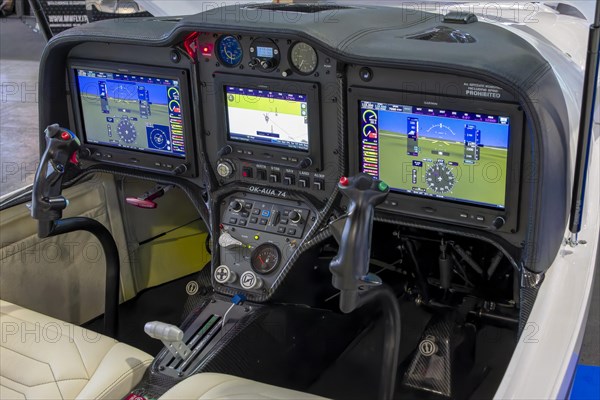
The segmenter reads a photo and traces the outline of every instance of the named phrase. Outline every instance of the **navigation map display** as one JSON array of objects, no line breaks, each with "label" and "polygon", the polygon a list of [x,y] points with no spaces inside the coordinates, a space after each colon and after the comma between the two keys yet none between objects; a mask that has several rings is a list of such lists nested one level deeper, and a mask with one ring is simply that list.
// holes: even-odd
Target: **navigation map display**
[{"label": "navigation map display", "polygon": [[78,87],[80,103],[83,116],[83,124],[87,142],[109,146],[184,158],[186,154],[180,92],[180,82],[176,79],[168,79],[156,77],[96,71],[87,69],[74,69]]},{"label": "navigation map display", "polygon": [[501,209],[505,208],[510,122],[510,117],[414,106],[391,104],[369,101],[360,101],[361,151],[361,171],[383,180],[396,191]]},{"label": "navigation map display", "polygon": [[238,87],[226,85],[224,90],[226,98],[228,127],[228,136],[230,140],[277,147],[308,152],[309,148],[308,109],[307,95]]}]

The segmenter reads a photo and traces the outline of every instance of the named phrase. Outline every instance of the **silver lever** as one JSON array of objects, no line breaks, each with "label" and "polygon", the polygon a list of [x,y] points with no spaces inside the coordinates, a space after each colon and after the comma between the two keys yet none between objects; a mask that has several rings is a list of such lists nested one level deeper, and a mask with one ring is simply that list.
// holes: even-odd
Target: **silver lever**
[{"label": "silver lever", "polygon": [[176,326],[158,321],[153,321],[145,324],[144,331],[152,338],[161,340],[166,347],[173,355],[177,359],[186,360],[191,353],[191,351],[182,340],[184,335],[183,331]]}]

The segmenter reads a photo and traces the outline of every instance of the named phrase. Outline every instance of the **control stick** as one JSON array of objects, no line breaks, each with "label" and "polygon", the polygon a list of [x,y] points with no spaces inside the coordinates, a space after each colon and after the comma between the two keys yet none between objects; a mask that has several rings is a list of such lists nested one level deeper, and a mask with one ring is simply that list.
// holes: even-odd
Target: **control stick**
[{"label": "control stick", "polygon": [[381,284],[381,280],[376,276],[369,273],[369,267],[374,211],[375,206],[383,202],[389,193],[389,188],[387,184],[366,174],[359,174],[351,178],[342,177],[338,185],[340,192],[351,200],[347,217],[332,225],[332,231],[340,246],[337,256],[330,262],[330,270],[333,274],[332,283],[335,288],[340,290],[340,298],[339,305],[342,312],[349,313],[357,308],[359,286],[372,286]]},{"label": "control stick", "polygon": [[80,146],[80,140],[70,131],[55,124],[47,127],[45,131],[46,149],[41,158],[33,185],[33,193],[31,211],[31,216],[40,221],[39,232],[40,237],[46,237],[52,221],[62,219],[62,211],[68,206],[68,201],[61,195],[63,176],[72,156],[76,153]]},{"label": "control stick", "polygon": [[47,127],[45,131],[46,149],[42,155],[34,180],[31,207],[31,216],[38,221],[38,235],[41,239],[81,230],[90,232],[98,239],[103,249],[106,260],[106,281],[104,326],[105,334],[112,337],[116,337],[117,329],[120,279],[119,272],[119,258],[117,246],[109,230],[97,221],[90,218],[81,217],[62,219],[62,212],[68,205],[68,201],[62,194],[62,182],[66,171],[71,163],[76,163],[76,155],[81,143],[73,132],[54,124]]},{"label": "control stick", "polygon": [[[366,174],[360,174],[351,178],[342,177],[338,184],[339,191],[350,200],[348,215],[332,223],[330,228],[339,245],[338,255],[330,262],[330,270],[333,274],[332,281],[334,287],[340,290],[339,308],[342,312],[349,313],[367,303],[376,301],[380,302],[384,323],[383,354],[382,358],[378,399],[390,400],[394,398],[400,344],[401,326],[400,308],[397,297],[392,290],[383,285],[378,276],[369,273],[374,207],[383,202],[389,193],[389,188],[387,184]],[[361,286],[371,287],[380,286],[376,289],[360,291]]]}]

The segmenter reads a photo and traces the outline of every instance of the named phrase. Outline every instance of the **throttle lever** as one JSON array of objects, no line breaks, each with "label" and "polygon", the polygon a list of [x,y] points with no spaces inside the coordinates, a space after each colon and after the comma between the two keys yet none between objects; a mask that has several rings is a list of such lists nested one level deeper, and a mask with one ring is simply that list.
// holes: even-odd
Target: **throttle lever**
[{"label": "throttle lever", "polygon": [[333,276],[332,281],[333,286],[340,291],[340,310],[345,313],[349,313],[357,308],[359,287],[364,286],[377,286],[381,284],[381,280],[374,275],[369,273],[369,266],[374,208],[385,200],[389,192],[389,186],[384,182],[362,173],[350,178],[342,177],[337,186],[343,195],[349,198],[350,202],[348,216],[331,224],[331,228],[334,235],[339,244],[339,252],[329,265]]},{"label": "throttle lever", "polygon": [[31,208],[31,216],[35,219],[42,221],[56,221],[62,218],[62,211],[68,206],[68,201],[61,195],[62,189],[62,181],[67,167],[73,156],[80,147],[80,142],[76,135],[68,129],[60,127],[57,123],[47,127],[45,131],[46,144],[46,148],[42,156],[35,176]]}]

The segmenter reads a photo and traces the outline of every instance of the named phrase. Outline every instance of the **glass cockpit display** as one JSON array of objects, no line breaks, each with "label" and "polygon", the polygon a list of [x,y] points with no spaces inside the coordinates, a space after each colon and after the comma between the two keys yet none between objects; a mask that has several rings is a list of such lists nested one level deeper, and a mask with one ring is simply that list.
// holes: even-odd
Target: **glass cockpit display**
[{"label": "glass cockpit display", "polygon": [[425,196],[500,209],[505,209],[508,154],[510,131],[510,117],[407,105],[390,104],[371,101],[360,101],[361,129],[361,171],[383,180],[397,191],[421,196]]},{"label": "glass cockpit display", "polygon": [[179,80],[112,72],[104,72],[85,69],[74,69],[77,83],[85,133],[87,142],[109,146],[162,154],[181,158],[185,158],[186,154],[180,92],[180,84]]},{"label": "glass cockpit display", "polygon": [[228,131],[228,140],[283,148],[291,150],[309,152],[309,135],[308,122],[309,114],[307,98],[307,94],[298,94],[275,91],[247,88],[225,85]]}]

